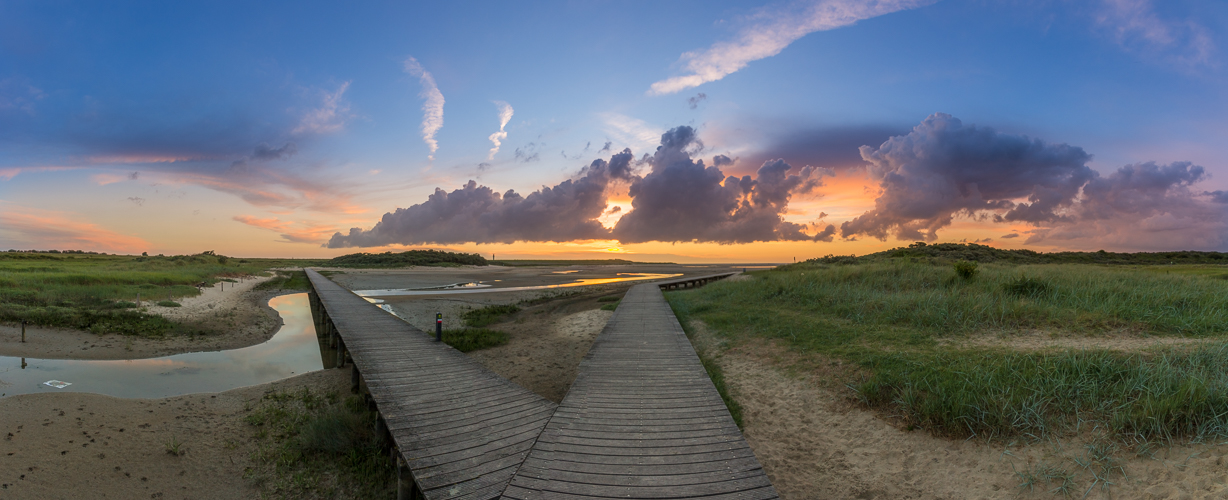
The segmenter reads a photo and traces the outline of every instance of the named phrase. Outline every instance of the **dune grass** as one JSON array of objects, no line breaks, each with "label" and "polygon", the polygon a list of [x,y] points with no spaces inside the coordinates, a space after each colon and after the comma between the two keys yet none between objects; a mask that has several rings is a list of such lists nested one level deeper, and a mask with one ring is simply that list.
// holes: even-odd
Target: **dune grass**
[{"label": "dune grass", "polygon": [[[1228,437],[1228,344],[1217,340],[1228,332],[1228,280],[1192,273],[1168,274],[1113,267],[1071,264],[1021,265],[981,263],[971,277],[960,277],[952,263],[892,259],[859,264],[800,264],[776,271],[752,273],[750,280],[722,281],[691,291],[666,293],[680,320],[701,319],[719,334],[733,338],[758,337],[782,339],[800,351],[851,361],[868,375],[844,381],[862,401],[936,433],[960,436],[1041,436],[1096,427],[1135,440]],[[1199,337],[1211,340],[1195,348],[1168,348],[1139,353],[1103,351],[1022,352],[1005,349],[944,347],[938,340],[984,333],[1006,335],[1023,330],[1039,330],[1060,334],[1113,336],[1118,334]]]},{"label": "dune grass", "polygon": [[236,259],[207,252],[195,255],[165,256],[127,256],[73,253],[0,252],[0,322],[27,321],[35,325],[83,329],[101,334],[112,333],[128,335],[159,336],[173,330],[176,325],[162,318],[136,310],[138,297],[143,305],[198,295],[197,284],[211,286],[220,280],[261,273],[270,267],[289,265],[309,265],[315,261],[291,261],[264,259]]},{"label": "dune grass", "polygon": [[256,482],[263,492],[260,498],[392,498],[395,485],[395,471],[383,450],[385,445],[375,431],[376,413],[368,410],[362,396],[341,397],[337,392],[320,393],[304,388],[293,392],[276,391],[265,395],[260,402],[246,417],[246,422],[254,428],[257,450],[252,457],[253,466],[245,470],[245,477]]},{"label": "dune grass", "polygon": [[443,331],[443,342],[462,352],[468,352],[493,347],[507,343],[509,339],[507,333],[484,328],[467,328],[463,329],[451,329]]},{"label": "dune grass", "polygon": [[462,314],[462,318],[466,325],[473,327],[483,327],[503,321],[506,317],[522,310],[517,305],[493,305],[467,311]]}]

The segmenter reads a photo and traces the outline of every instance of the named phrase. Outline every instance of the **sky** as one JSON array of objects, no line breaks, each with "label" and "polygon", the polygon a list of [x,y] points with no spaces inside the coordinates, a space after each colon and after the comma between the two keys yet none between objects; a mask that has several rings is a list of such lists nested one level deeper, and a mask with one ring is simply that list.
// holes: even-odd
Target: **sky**
[{"label": "sky", "polygon": [[171,254],[206,252],[253,257],[317,257],[423,248],[480,253],[489,258],[607,258],[683,262],[788,262],[826,255],[864,254],[919,242],[977,242],[1004,249],[1133,251],[1228,250],[1228,3],[1174,0],[1005,1],[925,0],[734,2],[708,0],[659,2],[112,2],[0,1],[0,248]]}]

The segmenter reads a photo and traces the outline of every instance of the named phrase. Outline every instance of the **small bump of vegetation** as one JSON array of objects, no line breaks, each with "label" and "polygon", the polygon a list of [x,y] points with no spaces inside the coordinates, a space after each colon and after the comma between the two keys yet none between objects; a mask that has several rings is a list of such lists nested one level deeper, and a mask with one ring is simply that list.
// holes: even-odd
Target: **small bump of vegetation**
[{"label": "small bump of vegetation", "polygon": [[181,307],[181,304],[177,302],[168,300],[158,301],[156,305],[163,307]]},{"label": "small bump of vegetation", "polygon": [[181,456],[187,451],[183,447],[183,443],[178,441],[176,437],[172,435],[171,439],[164,444],[166,453],[176,457]]},{"label": "small bump of vegetation", "polygon": [[443,331],[443,342],[462,352],[469,352],[493,347],[507,343],[509,339],[507,333],[484,328],[467,328],[463,329],[452,329]]},{"label": "small bump of vegetation", "polygon": [[521,310],[517,305],[493,305],[468,311],[462,314],[462,318],[466,325],[473,327],[483,327],[503,321],[506,316],[513,314]]},{"label": "small bump of vegetation", "polygon": [[599,302],[619,302],[622,298],[616,295],[612,295],[608,296],[601,297],[596,300]]},{"label": "small bump of vegetation", "polygon": [[616,302],[602,305],[600,309],[603,310],[611,311],[615,311],[620,303],[620,301]]},{"label": "small bump of vegetation", "polygon": [[957,276],[965,281],[972,281],[978,273],[978,266],[976,262],[960,260],[952,264]]}]

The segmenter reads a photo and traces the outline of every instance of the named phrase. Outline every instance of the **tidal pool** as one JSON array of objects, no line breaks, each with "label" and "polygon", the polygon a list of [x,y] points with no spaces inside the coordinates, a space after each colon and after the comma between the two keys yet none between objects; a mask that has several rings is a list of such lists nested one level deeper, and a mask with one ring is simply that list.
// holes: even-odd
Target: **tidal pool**
[{"label": "tidal pool", "polygon": [[[323,369],[320,349],[306,293],[276,296],[268,304],[282,316],[284,324],[270,340],[258,345],[233,350],[179,354],[165,357],[134,360],[61,360],[6,357],[0,356],[0,397],[21,394],[52,392],[87,392],[127,398],[157,398],[196,393],[217,392],[279,380],[300,374]],[[53,379],[72,384],[60,389],[43,384]]]},{"label": "tidal pool", "polygon": [[[612,278],[599,278],[577,279],[569,282],[545,285],[506,287],[497,287],[481,281],[455,284],[442,287],[436,287],[416,289],[387,289],[353,290],[353,293],[363,297],[402,296],[505,292],[553,289],[643,280],[663,279],[684,276],[680,274],[629,273],[618,273]],[[563,271],[569,273],[574,271]]]}]

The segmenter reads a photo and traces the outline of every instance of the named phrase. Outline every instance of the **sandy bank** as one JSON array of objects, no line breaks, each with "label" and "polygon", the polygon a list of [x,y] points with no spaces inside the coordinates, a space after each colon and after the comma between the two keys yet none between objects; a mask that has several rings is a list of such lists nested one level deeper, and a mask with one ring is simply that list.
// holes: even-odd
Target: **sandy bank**
[{"label": "sandy bank", "polygon": [[146,305],[146,311],[181,323],[198,334],[169,334],[161,338],[114,335],[98,335],[85,331],[55,328],[26,327],[26,343],[21,343],[20,325],[0,325],[0,356],[52,359],[84,359],[105,360],[150,358],[189,352],[233,349],[258,344],[271,338],[282,323],[280,317],[268,304],[269,298],[288,292],[282,291],[256,290],[256,286],[271,278],[255,278],[239,283],[221,283],[203,290],[201,295],[181,300],[182,307],[163,307]]},{"label": "sandy bank", "polygon": [[[149,498],[164,499],[256,499],[258,492],[243,475],[253,449],[253,430],[243,419],[268,390],[294,390],[300,387],[348,392],[349,372],[344,370],[324,370],[272,383],[213,394],[198,394],[159,399],[122,399],[82,393],[42,394],[14,396],[0,399],[0,431],[5,437],[0,442],[0,498],[11,499]],[[171,441],[181,443],[182,456],[166,453]]]}]

